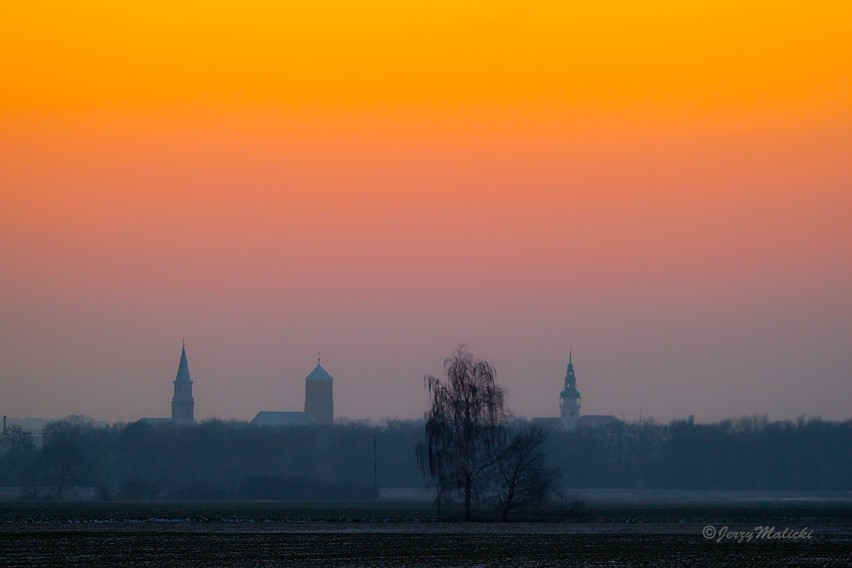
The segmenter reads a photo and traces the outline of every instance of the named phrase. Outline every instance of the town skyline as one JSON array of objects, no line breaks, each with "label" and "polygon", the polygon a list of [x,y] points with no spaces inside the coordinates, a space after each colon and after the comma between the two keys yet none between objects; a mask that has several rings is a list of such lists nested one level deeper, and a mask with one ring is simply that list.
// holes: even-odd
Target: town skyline
[{"label": "town skyline", "polygon": [[[224,403],[220,400],[216,411],[196,414],[196,421],[213,419],[249,421],[260,411],[275,411],[300,412],[304,401],[305,376],[294,381],[291,377],[285,377],[276,385],[275,381],[259,380],[256,384],[263,385],[273,394],[276,390],[284,395],[263,397],[265,407],[245,411],[240,415],[227,415],[227,407],[246,408],[246,403],[241,403],[238,396]],[[772,420],[786,420],[817,417],[830,420],[847,420],[849,415],[826,416],[822,414],[803,412],[794,416],[779,416],[757,410],[752,412],[745,411],[739,414],[711,416],[701,412],[690,412],[685,408],[683,412],[660,416],[653,411],[653,401],[649,404],[639,405],[632,415],[625,413],[618,414],[608,409],[602,401],[587,403],[584,394],[582,404],[582,414],[611,414],[623,421],[632,422],[643,419],[664,422],[680,419],[688,419],[700,422],[715,422],[726,419],[733,419],[750,416],[766,416]],[[171,411],[161,410],[158,415],[155,409],[149,414],[118,416],[104,416],[85,411],[72,410],[67,412],[61,409],[57,415],[41,415],[36,412],[16,414],[6,409],[2,410],[10,418],[35,418],[58,419],[73,415],[82,415],[109,423],[133,422],[150,416],[164,419]],[[559,415],[559,394],[561,387],[552,393],[551,400],[547,401],[552,408],[547,408],[547,404],[538,404],[535,408],[543,408],[543,412],[524,412],[512,406],[513,390],[507,384],[499,383],[509,392],[509,407],[516,416],[527,419],[538,418],[550,418],[557,419]],[[422,419],[422,414],[403,415],[379,414],[367,416],[344,415],[337,417],[344,421],[357,420],[366,420],[377,422],[388,419]],[[186,341],[182,338],[179,362],[177,366],[177,379],[173,377],[168,383],[170,394],[172,381],[188,380]],[[592,381],[586,386],[582,380],[582,371],[576,385],[581,393],[590,392],[594,396],[609,392],[605,385],[599,385],[595,389]],[[242,380],[240,394],[248,400],[257,400],[257,396],[251,396],[247,390],[255,382],[251,380]],[[335,394],[335,402],[345,408],[358,406],[339,400],[340,394]],[[320,352],[315,355],[316,366],[320,367]],[[201,366],[205,369],[218,367],[215,363]],[[193,385],[198,389],[198,382],[193,371]],[[140,407],[154,409],[149,401]],[[569,355],[566,363],[571,361],[573,350],[569,350]],[[352,392],[351,387],[342,391],[348,394]],[[565,371],[558,384],[565,380]],[[335,390],[341,386],[337,380]],[[498,378],[502,375],[497,368]],[[221,377],[220,373],[212,377]],[[222,388],[220,384],[213,388]],[[150,381],[146,381],[146,385],[150,385]]]}]

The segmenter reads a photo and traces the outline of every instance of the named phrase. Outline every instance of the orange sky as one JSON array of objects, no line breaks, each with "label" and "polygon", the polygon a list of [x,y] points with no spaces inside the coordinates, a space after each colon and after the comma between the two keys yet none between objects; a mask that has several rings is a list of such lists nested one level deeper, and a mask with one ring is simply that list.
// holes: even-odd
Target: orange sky
[{"label": "orange sky", "polygon": [[59,416],[75,412],[122,420],[167,414],[181,337],[186,335],[199,416],[251,418],[257,410],[297,410],[302,404],[302,380],[319,348],[337,379],[337,413],[351,417],[420,416],[427,400],[421,382],[461,340],[496,365],[517,415],[554,415],[569,344],[573,346],[585,410],[634,418],[639,409],[661,419],[695,414],[708,420],[756,412],[784,419],[804,414],[846,418],[852,372],[852,173],[850,169],[850,4],[846,2],[301,2],[92,2],[18,3],[0,8],[0,268],[0,411],[10,415]]}]

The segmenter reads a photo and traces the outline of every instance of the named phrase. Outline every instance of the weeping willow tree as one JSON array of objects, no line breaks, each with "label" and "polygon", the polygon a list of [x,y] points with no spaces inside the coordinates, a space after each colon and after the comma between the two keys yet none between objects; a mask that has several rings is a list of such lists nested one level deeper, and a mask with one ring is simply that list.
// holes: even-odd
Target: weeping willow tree
[{"label": "weeping willow tree", "polygon": [[495,383],[495,371],[488,362],[477,359],[461,346],[444,364],[446,380],[427,375],[424,380],[431,399],[431,407],[426,414],[426,442],[418,447],[418,458],[422,471],[434,480],[437,486],[437,506],[456,497],[462,497],[465,521],[471,520],[471,505],[488,480],[487,472],[495,463],[505,443],[505,431],[504,390]]}]

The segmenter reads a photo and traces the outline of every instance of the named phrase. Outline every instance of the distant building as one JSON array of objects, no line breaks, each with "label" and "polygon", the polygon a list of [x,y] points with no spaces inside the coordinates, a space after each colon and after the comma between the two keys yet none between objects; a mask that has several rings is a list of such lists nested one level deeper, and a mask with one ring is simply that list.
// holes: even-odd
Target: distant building
[{"label": "distant building", "polygon": [[322,367],[318,357],[316,368],[305,378],[305,397],[304,412],[286,411],[263,411],[258,413],[250,424],[257,426],[292,426],[314,424],[333,424],[334,419],[333,402],[333,377]]},{"label": "distant building", "polygon": [[571,351],[569,354],[569,359],[563,389],[560,394],[560,417],[539,417],[531,419],[532,423],[546,429],[571,429],[581,427],[598,427],[613,424],[621,424],[622,420],[610,415],[581,415],[580,394],[576,386],[576,379]]},{"label": "distant building", "polygon": [[334,420],[333,399],[333,377],[321,367],[319,356],[315,369],[306,377],[305,398],[305,413],[311,414],[314,418],[317,424],[332,424]]},{"label": "distant building", "polygon": [[136,422],[138,424],[143,424],[149,426],[156,427],[168,425],[172,424],[173,420],[170,418],[148,417],[138,419]]},{"label": "distant building", "polygon": [[535,417],[531,419],[531,423],[544,429],[550,429],[554,430],[561,429],[563,428],[561,418],[557,417]]},{"label": "distant building", "polygon": [[189,423],[194,422],[194,400],[192,394],[192,386],[184,342],[177,374],[174,383],[174,393],[172,403],[172,420],[176,422]]},{"label": "distant building", "polygon": [[194,424],[194,400],[192,394],[192,385],[184,341],[182,346],[182,350],[177,373],[176,378],[173,382],[174,388],[172,403],[172,407],[171,418],[141,418],[136,422],[152,426],[159,426],[172,423],[187,424]]},{"label": "distant building", "polygon": [[622,421],[616,417],[611,415],[585,415],[580,417],[576,424],[577,428],[586,427],[599,427],[608,426],[614,424],[622,424]]},{"label": "distant building", "polygon": [[273,427],[306,425],[315,423],[313,415],[305,412],[267,411],[260,411],[250,423],[254,426],[268,426]]},{"label": "distant building", "polygon": [[564,388],[560,395],[560,416],[563,428],[568,429],[573,428],[577,423],[580,417],[580,394],[576,388],[576,380],[572,358],[572,354],[569,350],[569,360],[564,381]]}]

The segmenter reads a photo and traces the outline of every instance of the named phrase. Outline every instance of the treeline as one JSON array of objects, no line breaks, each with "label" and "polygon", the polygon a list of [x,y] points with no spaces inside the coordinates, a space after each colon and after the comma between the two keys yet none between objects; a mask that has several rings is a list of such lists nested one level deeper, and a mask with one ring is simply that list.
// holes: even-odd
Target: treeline
[{"label": "treeline", "polygon": [[576,488],[627,488],[725,490],[852,490],[852,420],[833,422],[818,419],[770,422],[766,418],[752,417],[707,424],[696,424],[690,421],[676,421],[666,425],[650,422],[639,424],[614,424],[604,427],[551,432],[548,442],[552,462],[562,470],[564,484]]},{"label": "treeline", "polygon": [[[279,428],[257,428],[242,422],[207,421],[194,426],[132,424],[104,426],[65,420],[48,423],[39,439],[14,426],[0,439],[0,486],[19,488],[22,498],[70,498],[78,487],[93,488],[98,499],[363,499],[375,497],[374,474],[378,488],[424,487],[428,483],[417,462],[416,448],[425,438],[423,421],[395,421],[379,426],[359,423]],[[628,488],[758,490],[852,490],[852,421],[830,422],[817,419],[773,423],[758,417],[696,425],[690,422],[622,424],[547,433],[547,463],[560,469],[564,488]]]},{"label": "treeline", "polygon": [[9,428],[0,445],[0,486],[19,486],[25,498],[70,498],[77,487],[95,488],[97,497],[105,499],[363,499],[376,497],[376,487],[415,487],[423,484],[423,478],[417,468],[414,447],[422,436],[422,425],[412,421],[375,426],[354,423],[332,426],[254,427],[244,422],[225,422],[213,420],[194,425],[148,425],[143,423],[98,427],[75,421],[56,421],[46,425],[39,440],[16,428]]}]

